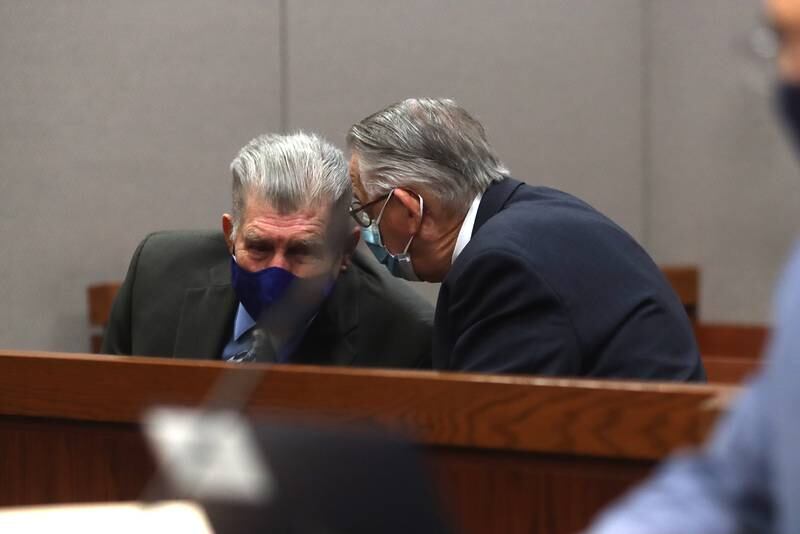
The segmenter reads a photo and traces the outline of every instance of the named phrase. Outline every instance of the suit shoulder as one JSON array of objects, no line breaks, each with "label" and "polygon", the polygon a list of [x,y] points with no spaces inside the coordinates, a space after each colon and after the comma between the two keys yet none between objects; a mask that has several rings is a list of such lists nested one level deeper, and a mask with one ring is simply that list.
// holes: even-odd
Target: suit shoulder
[{"label": "suit shoulder", "polygon": [[508,239],[493,239],[482,241],[472,240],[453,264],[442,283],[442,287],[447,294],[453,290],[462,291],[466,289],[481,288],[482,292],[501,289],[530,287],[534,280],[543,281],[542,274],[537,261],[528,250],[524,250]]},{"label": "suit shoulder", "polygon": [[488,219],[476,232],[470,244],[475,241],[474,248],[483,248],[496,244],[504,244],[517,250],[538,252],[535,256],[579,252],[586,245],[594,241],[601,241],[607,245],[615,243],[626,248],[630,246],[639,247],[633,237],[616,223],[587,203],[569,194],[550,188],[523,185],[509,200],[503,209]]},{"label": "suit shoulder", "polygon": [[181,251],[181,252],[207,248],[212,249],[227,248],[223,234],[219,231],[205,230],[196,231],[190,230],[168,230],[166,231],[156,231],[146,236],[142,242],[143,248],[151,250],[156,250],[160,252],[171,250]]},{"label": "suit shoulder", "polygon": [[588,203],[570,194],[554,189],[546,187],[523,186],[511,197],[505,207],[487,222],[509,220],[519,223],[547,227],[554,224],[561,225],[573,223],[580,225],[601,223],[619,229],[618,225]]},{"label": "suit shoulder", "polygon": [[604,215],[576,197],[550,188],[524,186],[519,188],[502,209],[486,221],[476,232],[453,266],[456,272],[466,269],[471,270],[478,262],[482,265],[492,262],[513,266],[514,272],[536,273],[540,278],[556,287],[562,282],[575,277],[598,276],[623,270],[630,272],[657,270],[649,256],[630,234]]},{"label": "suit shoulder", "polygon": [[427,324],[432,322],[433,316],[433,306],[404,281],[396,278],[389,273],[384,266],[377,262],[370,252],[357,249],[353,257],[352,266],[358,272],[363,292],[362,298],[378,299],[383,302],[385,308],[397,310],[408,316],[412,316]]},{"label": "suit shoulder", "polygon": [[208,282],[209,269],[226,261],[228,254],[226,243],[221,232],[205,231],[159,231],[149,235],[142,241],[132,262],[135,267],[135,278],[148,287],[160,287],[165,280],[172,281],[174,287]]},{"label": "suit shoulder", "polygon": [[140,245],[140,261],[154,260],[160,263],[174,260],[195,261],[199,258],[205,258],[227,254],[227,246],[223,234],[217,231],[159,231],[150,234],[144,238]]}]

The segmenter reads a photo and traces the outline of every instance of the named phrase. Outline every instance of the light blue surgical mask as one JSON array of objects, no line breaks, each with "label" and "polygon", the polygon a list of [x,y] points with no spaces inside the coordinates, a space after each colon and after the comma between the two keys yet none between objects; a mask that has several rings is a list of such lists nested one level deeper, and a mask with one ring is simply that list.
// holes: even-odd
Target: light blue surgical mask
[{"label": "light blue surgical mask", "polygon": [[[377,217],[367,226],[362,228],[362,235],[365,242],[380,263],[384,264],[391,274],[396,277],[411,281],[420,281],[413,268],[411,257],[409,250],[415,236],[411,236],[402,252],[396,254],[392,254],[383,243],[380,231],[380,224],[385,209],[395,190],[392,190],[387,197]],[[422,197],[418,195],[420,203],[420,213],[423,213],[423,201]]]}]

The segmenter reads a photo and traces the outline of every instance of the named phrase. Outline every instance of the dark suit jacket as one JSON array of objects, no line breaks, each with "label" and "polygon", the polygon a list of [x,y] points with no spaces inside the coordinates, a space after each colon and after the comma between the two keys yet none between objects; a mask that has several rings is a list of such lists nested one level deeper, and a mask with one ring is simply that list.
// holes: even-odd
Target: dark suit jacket
[{"label": "dark suit jacket", "polygon": [[482,197],[470,242],[454,262],[441,287],[435,314],[433,368],[491,372],[670,380],[701,380],[705,377],[692,329],[683,307],[663,275],[644,250],[616,224],[579,199],[553,189],[530,186],[509,178],[491,185]]},{"label": "dark suit jacket", "polygon": [[[222,234],[218,232],[158,232],[145,238],[135,252],[126,277],[113,306],[102,349],[103,353],[186,358],[218,359],[232,333],[233,321],[238,303],[231,285],[230,256]],[[289,361],[297,363],[387,367],[430,367],[432,307],[403,282],[392,277],[370,254],[358,250],[348,270],[339,276],[332,291],[311,323]]]}]

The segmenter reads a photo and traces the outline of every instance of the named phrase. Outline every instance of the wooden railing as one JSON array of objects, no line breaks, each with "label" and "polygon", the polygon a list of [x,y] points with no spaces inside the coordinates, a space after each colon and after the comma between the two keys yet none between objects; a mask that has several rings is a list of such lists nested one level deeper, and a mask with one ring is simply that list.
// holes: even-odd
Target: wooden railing
[{"label": "wooden railing", "polygon": [[571,380],[427,372],[385,371],[297,366],[233,365],[219,362],[4,351],[0,355],[0,505],[136,499],[154,472],[154,466],[138,430],[139,417],[147,407],[158,404],[196,406],[203,403],[223,375],[263,372],[246,408],[249,414],[321,419],[346,424],[362,424],[402,433],[424,447],[444,502],[466,533],[564,533],[578,531],[605,504],[648,473],[654,463],[677,448],[698,444],[735,388],[725,386]]}]

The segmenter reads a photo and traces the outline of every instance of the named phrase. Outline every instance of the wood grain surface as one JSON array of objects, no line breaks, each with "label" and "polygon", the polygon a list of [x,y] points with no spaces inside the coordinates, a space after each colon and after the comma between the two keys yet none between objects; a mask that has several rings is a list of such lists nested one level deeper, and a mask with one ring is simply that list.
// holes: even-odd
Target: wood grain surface
[{"label": "wood grain surface", "polygon": [[[288,366],[240,366],[215,362],[0,351],[0,506],[70,502],[134,500],[141,496],[156,471],[137,424],[143,411],[156,404],[200,405],[221,390],[246,398],[247,409],[254,415],[274,414],[372,426],[402,432],[423,448],[442,502],[463,534],[564,534],[578,532],[604,506],[649,472],[654,464],[674,449],[698,443],[735,389],[722,386],[568,380],[466,374]],[[249,396],[248,381],[255,387]]]},{"label": "wood grain surface", "polygon": [[695,325],[695,333],[700,351],[704,358],[709,355],[744,358],[760,361],[766,348],[770,330],[764,325],[731,324],[719,323],[701,323]]},{"label": "wood grain surface", "polygon": [[259,381],[247,405],[252,413],[305,415],[351,422],[366,422],[409,433],[423,443],[513,450],[648,459],[658,459],[677,447],[699,443],[715,416],[715,400],[731,391],[725,386],[553,379],[412,371],[384,371],[300,366],[234,365],[217,362],[121,357],[104,357],[4,351],[0,355],[0,414],[111,422],[137,422],[146,407],[158,404],[195,405],[205,401],[220,378]]}]

